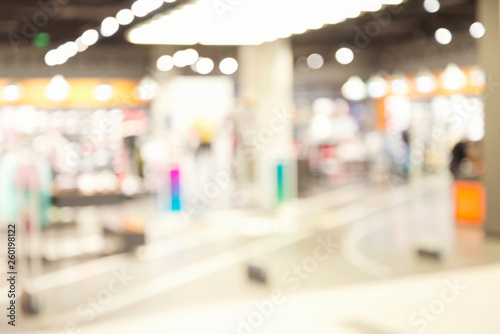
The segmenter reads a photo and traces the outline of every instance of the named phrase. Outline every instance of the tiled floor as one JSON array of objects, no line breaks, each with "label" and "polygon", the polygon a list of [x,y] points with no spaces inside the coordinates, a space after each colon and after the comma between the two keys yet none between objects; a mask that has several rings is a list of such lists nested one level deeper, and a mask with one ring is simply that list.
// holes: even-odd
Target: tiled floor
[{"label": "tiled floor", "polygon": [[[45,289],[44,313],[36,318],[20,318],[18,332],[60,333],[74,326],[86,333],[136,333],[140,330],[146,333],[166,332],[185,333],[203,332],[208,333],[237,333],[237,315],[251,312],[253,300],[268,300],[275,289],[281,291],[288,301],[281,314],[271,318],[256,333],[295,333],[304,332],[322,316],[315,333],[377,333],[399,333],[407,323],[387,321],[392,317],[381,311],[398,312],[404,318],[403,309],[378,307],[386,302],[397,305],[397,300],[404,301],[404,292],[415,287],[407,296],[426,299],[432,296],[425,289],[432,289],[433,275],[449,275],[439,273],[461,268],[478,268],[478,275],[485,270],[481,266],[497,262],[500,252],[500,242],[484,238],[480,231],[470,228],[455,228],[451,218],[449,180],[442,177],[434,177],[399,187],[351,187],[323,196],[303,201],[283,210],[276,216],[246,218],[240,213],[228,213],[208,216],[209,224],[202,224],[197,232],[179,236],[158,247],[160,256],[147,261],[141,261],[131,255],[121,255],[84,265],[77,271],[71,269],[53,273],[39,282]],[[124,268],[133,278],[122,291],[105,295],[115,271]],[[248,262],[266,268],[268,281],[265,285],[248,280],[246,268]],[[417,257],[416,249],[420,247],[441,249],[443,256],[441,260]],[[343,297],[353,314],[342,311],[344,306],[336,300],[340,293]],[[382,318],[364,320],[370,309]],[[414,299],[408,299],[405,308],[414,309]],[[356,314],[352,305],[356,300],[361,312]],[[140,326],[144,320],[151,325],[150,330]],[[362,290],[372,297],[365,300],[361,295]],[[467,269],[464,273],[474,276],[474,271]],[[452,331],[435,332],[428,329],[429,333],[452,333]]]}]

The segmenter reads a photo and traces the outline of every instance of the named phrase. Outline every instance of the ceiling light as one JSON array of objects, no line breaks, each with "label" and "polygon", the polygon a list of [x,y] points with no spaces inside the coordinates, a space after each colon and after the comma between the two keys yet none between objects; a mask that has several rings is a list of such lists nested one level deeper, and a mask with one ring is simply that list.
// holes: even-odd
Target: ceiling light
[{"label": "ceiling light", "polygon": [[391,81],[391,89],[394,94],[399,95],[403,95],[407,93],[408,91],[408,83],[406,77],[403,75],[397,75],[393,77],[395,78]]},{"label": "ceiling light", "polygon": [[175,66],[180,68],[184,67],[188,65],[186,62],[186,57],[184,56],[184,52],[186,52],[182,50],[176,52],[173,57],[174,64]]},{"label": "ceiling light", "polygon": [[338,63],[345,65],[350,63],[352,62],[354,58],[354,54],[352,50],[351,49],[346,47],[342,47],[336,52],[335,57]]},{"label": "ceiling light", "polygon": [[114,91],[113,87],[107,84],[103,84],[96,86],[94,89],[94,98],[99,101],[109,101],[113,97]]},{"label": "ceiling light", "polygon": [[[227,0],[219,9],[211,7],[211,1],[204,0],[172,10],[164,14],[165,19],[152,18],[133,27],[127,34],[127,39],[132,43],[143,44],[194,45],[198,44],[211,45],[257,45],[280,38],[303,33],[310,29],[319,28],[326,24],[335,24],[349,18],[358,17],[362,12],[379,10],[383,4],[399,4],[402,0],[362,0],[352,1],[348,3],[328,0],[315,1],[312,7],[309,2],[302,0],[295,1],[293,6],[282,6],[286,1],[271,2],[263,0],[257,0],[246,3],[244,12],[232,10],[240,0]],[[138,0],[132,6],[132,10],[136,16],[145,17],[153,5],[144,4],[148,0]],[[230,10],[231,20],[222,20]],[[259,25],[255,25],[255,17],[259,17]],[[266,8],[266,15],[261,15],[264,7]],[[297,19],[289,21],[290,16]],[[149,0],[155,3],[161,0]],[[253,25],[255,29],[247,29]],[[172,0],[162,0],[167,3]]]},{"label": "ceiling light", "polygon": [[435,38],[438,43],[445,45],[450,43],[452,39],[452,35],[450,31],[448,29],[444,28],[439,28],[435,33]]},{"label": "ceiling light", "polygon": [[319,54],[314,53],[316,54],[312,54],[307,58],[307,62],[308,66],[312,69],[318,69],[322,67],[324,63],[324,61],[323,57]]},{"label": "ceiling light", "polygon": [[68,60],[68,56],[60,49],[61,47],[57,48],[59,49],[55,49],[48,52],[45,56],[45,61],[48,66],[62,65],[63,64]]},{"label": "ceiling light", "polygon": [[77,51],[80,52],[84,52],[88,47],[87,45],[83,43],[82,38],[83,37],[78,37],[75,42],[77,46]]},{"label": "ceiling light", "polygon": [[146,1],[142,0],[137,0],[132,4],[131,9],[133,13],[135,16],[140,18],[146,16],[148,13],[148,7]]},{"label": "ceiling light", "polygon": [[383,97],[387,94],[389,89],[387,81],[382,77],[378,75],[374,76],[372,76],[367,82],[367,91],[368,95],[372,98],[379,98]]},{"label": "ceiling light", "polygon": [[46,54],[44,59],[46,64],[49,66],[53,66],[58,65],[60,61],[59,58],[60,57],[58,52],[55,50],[51,50]]},{"label": "ceiling light", "polygon": [[11,102],[20,100],[22,96],[23,90],[21,86],[16,84],[11,84],[9,85],[4,87],[3,92],[3,100]]},{"label": "ceiling light", "polygon": [[157,61],[157,67],[159,71],[165,72],[170,71],[174,66],[174,61],[172,57],[168,55],[163,55],[165,56],[161,56]]},{"label": "ceiling light", "polygon": [[213,70],[214,66],[214,62],[209,58],[201,58],[196,62],[195,67],[197,73],[204,75],[208,74]]},{"label": "ceiling light", "polygon": [[138,0],[144,2],[145,2],[145,7],[148,14],[154,11],[159,8],[163,5],[163,0]]},{"label": "ceiling light", "polygon": [[346,99],[356,101],[362,100],[366,98],[367,94],[365,85],[361,78],[357,76],[351,76],[346,83],[342,86],[341,91],[342,94]]},{"label": "ceiling light", "polygon": [[132,4],[131,9],[133,13],[136,17],[144,17],[150,13],[161,7],[163,5],[163,1],[161,0],[137,0]]},{"label": "ceiling light", "polygon": [[116,18],[119,24],[122,25],[127,25],[133,22],[134,18],[134,13],[129,9],[122,9],[117,13]]},{"label": "ceiling light", "polygon": [[404,1],[402,0],[383,0],[381,1],[382,5],[397,5],[402,3]]},{"label": "ceiling light", "polygon": [[187,65],[192,65],[198,61],[199,55],[197,51],[193,49],[186,49],[182,54],[183,59],[184,57],[184,63]]},{"label": "ceiling light", "polygon": [[355,8],[351,6],[351,7],[348,8],[346,12],[346,17],[349,18],[353,19],[359,17],[361,13],[361,11],[360,10]]},{"label": "ceiling light", "polygon": [[364,11],[373,12],[379,11],[381,9],[382,5],[380,2],[381,1],[367,0],[357,0],[360,1],[361,6],[360,10]]},{"label": "ceiling light", "polygon": [[55,75],[51,80],[45,89],[45,95],[49,100],[56,101],[63,101],[67,99],[69,95],[71,89],[69,84],[62,75]]},{"label": "ceiling light", "polygon": [[238,62],[233,58],[224,58],[220,63],[219,68],[222,73],[228,75],[230,75],[236,72],[238,68]]},{"label": "ceiling light", "polygon": [[449,64],[446,68],[444,72],[442,73],[440,78],[444,88],[448,90],[457,90],[461,89],[465,87],[467,83],[467,77],[456,64]]},{"label": "ceiling light", "polygon": [[186,50],[177,51],[173,57],[174,65],[181,68],[189,65],[193,65],[198,60],[199,56],[198,52],[196,50],[192,49],[188,49]]},{"label": "ceiling light", "polygon": [[425,0],[423,4],[425,10],[430,13],[434,13],[438,11],[440,8],[440,2],[437,0]]},{"label": "ceiling light", "polygon": [[78,51],[78,48],[75,42],[70,41],[58,47],[57,50],[61,53],[67,58],[68,58],[72,57],[76,55]]},{"label": "ceiling light", "polygon": [[417,91],[421,93],[430,93],[435,91],[437,87],[436,80],[432,73],[426,71],[424,72],[420,72],[415,79],[415,83]]},{"label": "ceiling light", "polygon": [[82,40],[81,40],[83,44],[89,46],[93,45],[98,41],[99,37],[99,33],[94,29],[90,29],[86,31],[81,35]]},{"label": "ceiling light", "polygon": [[106,37],[110,37],[111,36],[117,32],[119,28],[119,23],[117,19],[113,17],[106,17],[102,22],[100,31],[102,36]]},{"label": "ceiling light", "polygon": [[480,22],[476,22],[472,24],[469,29],[470,34],[473,38],[478,39],[482,37],[485,33],[485,29],[484,25]]}]

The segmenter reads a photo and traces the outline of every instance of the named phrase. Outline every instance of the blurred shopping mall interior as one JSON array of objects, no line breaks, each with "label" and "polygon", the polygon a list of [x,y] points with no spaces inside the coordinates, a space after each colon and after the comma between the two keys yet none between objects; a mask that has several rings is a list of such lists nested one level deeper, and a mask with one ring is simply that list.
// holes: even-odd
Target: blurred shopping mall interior
[{"label": "blurred shopping mall interior", "polygon": [[500,325],[500,154],[500,0],[1,0],[0,5],[0,268],[0,333],[53,334],[203,333],[208,334],[330,333],[341,334],[499,334]]}]

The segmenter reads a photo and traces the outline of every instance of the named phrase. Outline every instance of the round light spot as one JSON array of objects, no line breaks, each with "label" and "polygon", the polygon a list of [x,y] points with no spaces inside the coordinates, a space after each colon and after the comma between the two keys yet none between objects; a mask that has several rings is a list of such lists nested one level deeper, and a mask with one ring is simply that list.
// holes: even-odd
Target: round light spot
[{"label": "round light spot", "polygon": [[357,76],[351,76],[345,84],[341,87],[341,92],[344,97],[349,100],[357,101],[365,99],[367,94],[365,85],[361,78]]},{"label": "round light spot", "polygon": [[322,67],[324,63],[324,61],[323,57],[319,54],[314,53],[316,54],[312,54],[307,58],[307,62],[308,66],[312,69],[318,69]]},{"label": "round light spot", "polygon": [[220,63],[219,68],[222,73],[228,75],[230,75],[236,72],[238,68],[238,62],[233,58],[224,58]]},{"label": "round light spot", "polygon": [[90,46],[94,44],[98,41],[99,37],[99,33],[94,29],[89,29],[82,34],[81,40],[84,45]]},{"label": "round light spot", "polygon": [[403,95],[407,93],[408,89],[408,85],[407,80],[403,77],[398,77],[391,81],[391,88],[394,94],[399,95]]},{"label": "round light spot", "polygon": [[183,60],[186,65],[192,65],[197,62],[198,58],[199,58],[199,54],[196,50],[192,49],[187,49],[182,52],[183,56],[184,60]]},{"label": "round light spot", "polygon": [[168,55],[163,55],[165,56],[161,56],[157,61],[157,67],[160,71],[165,72],[170,71],[174,66],[174,62],[173,57],[172,57]]},{"label": "round light spot", "polygon": [[94,98],[99,101],[109,101],[113,97],[114,91],[113,87],[107,84],[103,84],[96,86],[94,90]]},{"label": "round light spot", "polygon": [[386,95],[387,94],[389,89],[388,84],[385,79],[380,76],[372,76],[367,82],[367,91],[368,95],[372,98],[380,98]]},{"label": "round light spot", "polygon": [[346,47],[342,47],[336,52],[335,57],[337,61],[341,64],[345,65],[350,63],[352,62],[354,58],[354,54],[352,50],[351,49]]},{"label": "round light spot", "polygon": [[478,39],[482,37],[485,33],[485,29],[484,25],[480,22],[476,22],[472,24],[469,29],[470,34],[473,38]]},{"label": "round light spot", "polygon": [[117,32],[119,28],[119,24],[117,19],[113,17],[106,17],[102,22],[100,31],[102,36],[106,37],[110,37],[111,36]]},{"label": "round light spot", "polygon": [[452,34],[448,29],[444,28],[439,28],[435,33],[435,38],[438,43],[445,45],[450,43],[452,39]]},{"label": "round light spot", "polygon": [[116,18],[119,24],[122,25],[127,25],[133,22],[134,18],[134,16],[133,12],[129,9],[122,9],[117,13]]},{"label": "round light spot", "polygon": [[415,78],[415,82],[417,90],[422,93],[429,93],[435,91],[437,87],[436,86],[436,80],[432,74],[430,73],[424,73],[426,74],[422,74]]},{"label": "round light spot", "polygon": [[430,13],[434,13],[438,11],[440,8],[440,2],[437,0],[425,0],[423,4],[425,10]]},{"label": "round light spot", "polygon": [[203,75],[209,74],[213,70],[214,66],[214,62],[209,58],[202,58],[198,60],[195,65],[196,72]]},{"label": "round light spot", "polygon": [[3,99],[6,101],[15,101],[19,100],[22,96],[23,91],[22,87],[16,84],[11,84],[9,85],[4,87],[3,92]]},{"label": "round light spot", "polygon": [[146,16],[148,13],[148,6],[147,1],[136,0],[133,4],[132,3],[131,9],[133,13],[135,16],[140,18]]}]

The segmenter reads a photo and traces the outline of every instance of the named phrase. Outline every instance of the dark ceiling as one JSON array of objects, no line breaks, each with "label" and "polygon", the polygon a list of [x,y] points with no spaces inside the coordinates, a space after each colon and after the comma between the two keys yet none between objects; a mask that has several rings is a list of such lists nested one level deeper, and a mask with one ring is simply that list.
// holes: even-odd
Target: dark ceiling
[{"label": "dark ceiling", "polygon": [[[130,7],[134,0],[0,0],[0,39],[5,43],[9,43],[9,36],[29,37],[25,40],[30,40],[29,36],[23,36],[23,27],[26,21],[33,23],[34,18],[41,9],[40,3],[45,3],[49,6],[57,4],[58,8],[57,13],[38,29],[39,32],[47,32],[51,35],[52,46],[56,46],[70,40],[74,40],[89,28],[99,27],[101,21],[106,17],[115,15],[119,10]],[[392,15],[390,23],[371,39],[371,46],[376,46],[393,44],[432,36],[437,28],[446,27],[454,31],[466,30],[475,19],[475,11],[476,0],[440,0],[441,8],[437,13],[431,14],[426,12],[423,8],[423,0],[408,0],[403,4],[403,8],[400,13]],[[355,19],[351,19],[339,24],[329,26],[297,36],[293,37],[294,47],[299,50],[321,45],[334,47],[344,42],[348,43],[352,42],[356,34],[355,27],[363,28],[375,18],[369,13]],[[118,34],[99,43],[111,44],[115,43],[120,44],[126,43],[124,36],[125,27],[122,27]],[[144,20],[170,7],[174,7],[186,1],[180,0],[172,4],[164,3],[160,9],[143,19]]]},{"label": "dark ceiling", "polygon": [[[118,11],[125,8],[130,8],[135,0],[0,0],[0,39],[4,42],[10,43],[9,36],[13,37],[13,34],[30,40],[31,38],[24,33],[23,29],[26,25],[35,23],[35,26],[39,33],[45,32],[50,34],[52,44],[56,46],[79,37],[85,30],[93,28],[98,28],[104,18],[111,16],[115,16]],[[126,43],[124,37],[124,33],[128,27],[121,27],[120,32],[109,38],[104,39],[98,43]],[[144,20],[159,12],[186,2],[185,0],[179,0],[172,4],[164,3],[162,7],[148,16],[134,21],[134,23]],[[57,8],[54,15],[50,14],[50,18],[45,24],[42,17],[47,10],[43,9],[41,4],[44,4],[50,13],[53,8]],[[37,19],[41,20],[37,27],[36,21]]]},{"label": "dark ceiling", "polygon": [[[114,16],[121,9],[130,6],[133,0],[36,0],[3,0],[0,4],[0,34],[2,41],[9,42],[9,32],[11,37],[15,34],[24,38],[29,38],[30,36],[23,33],[23,26],[27,25],[26,21],[32,24],[35,23],[35,26],[39,32],[48,32],[51,36],[52,42],[57,45],[67,41],[76,39],[81,33],[87,29],[99,26],[99,22],[104,18],[110,16]],[[50,14],[50,18],[46,24],[43,24],[43,10],[40,3],[44,3],[51,13],[54,8],[55,15]],[[37,28],[36,20],[40,20]]]},{"label": "dark ceiling", "polygon": [[[433,38],[435,31],[443,26],[453,32],[467,31],[472,23],[475,22],[476,10],[476,0],[439,0],[441,5],[440,10],[435,13],[429,13],[424,10],[423,0],[408,0],[402,4],[399,13],[390,13],[387,8],[383,11],[389,12],[391,18],[386,26],[381,26],[380,31],[370,36],[370,47],[378,47],[413,41],[424,38]],[[328,26],[316,31],[310,31],[304,34],[293,37],[294,45],[300,49],[319,45],[335,47],[343,43],[354,45],[354,41],[360,30],[364,32],[372,27],[369,22],[377,22],[375,16],[370,13],[366,14],[355,19],[346,20],[342,23]]]}]

